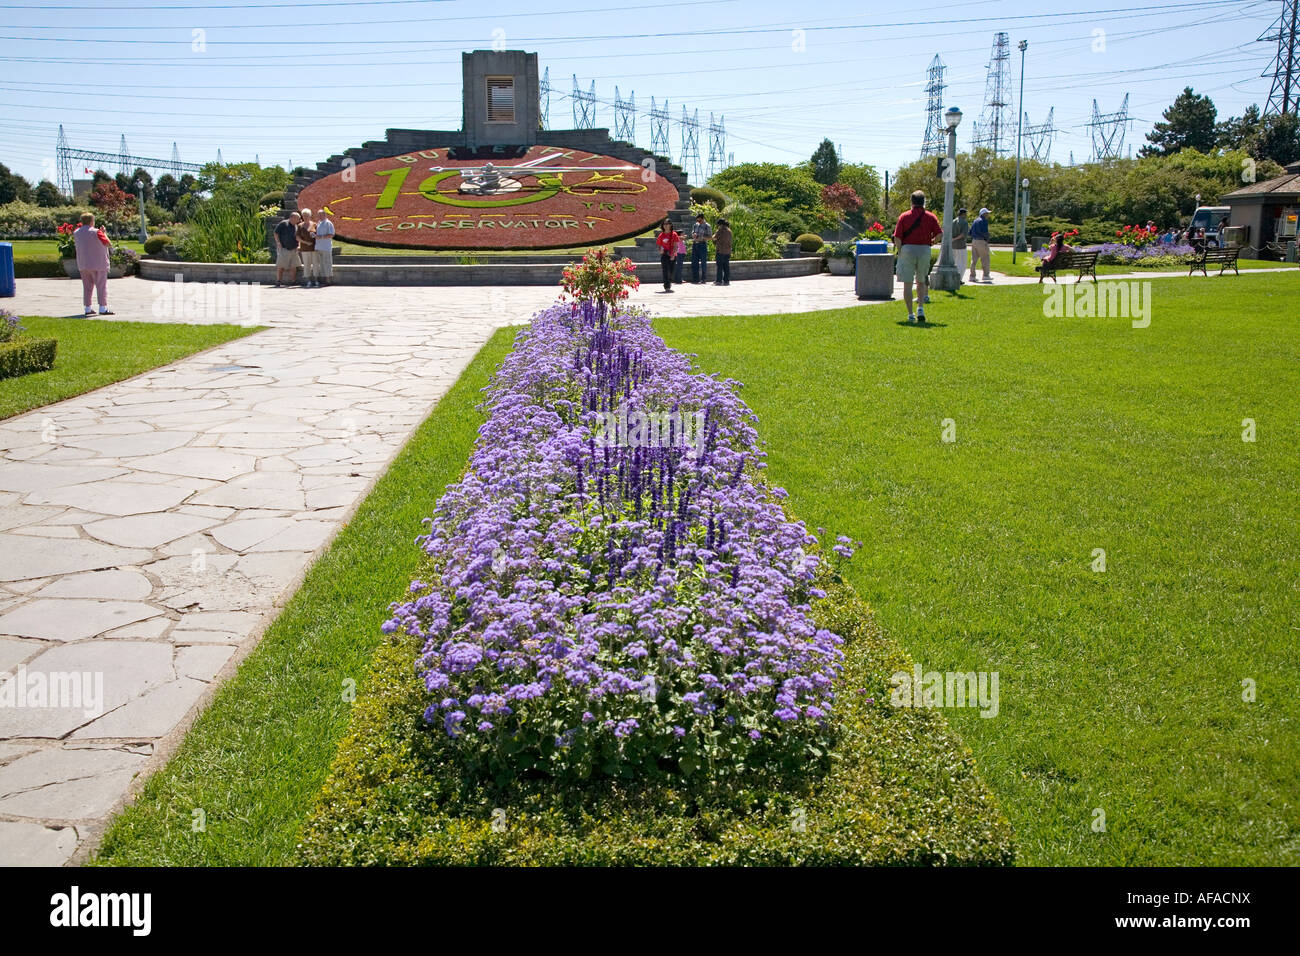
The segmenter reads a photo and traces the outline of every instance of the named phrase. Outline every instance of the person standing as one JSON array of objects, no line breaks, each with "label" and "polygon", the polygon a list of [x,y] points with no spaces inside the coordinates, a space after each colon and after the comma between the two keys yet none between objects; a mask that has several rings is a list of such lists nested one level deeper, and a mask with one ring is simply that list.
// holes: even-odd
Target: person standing
[{"label": "person standing", "polygon": [[977,263],[982,264],[982,282],[991,283],[990,267],[991,257],[989,242],[989,220],[990,210],[986,207],[980,209],[978,218],[970,226],[969,232],[971,252],[969,282],[976,282],[976,269]]},{"label": "person standing", "polygon": [[720,218],[714,240],[716,270],[715,285],[728,286],[730,281],[730,261],[733,249],[733,235],[727,218]]},{"label": "person standing", "polygon": [[957,269],[960,274],[965,274],[967,269],[969,226],[966,207],[958,208],[957,218],[953,221],[951,243]]},{"label": "person standing", "polygon": [[92,292],[97,296],[99,315],[113,315],[107,304],[107,281],[110,264],[110,242],[104,230],[95,226],[95,216],[87,212],[80,217],[81,224],[73,233],[77,265],[83,285],[83,297],[84,315],[93,315]]},{"label": "person standing", "polygon": [[[925,209],[925,193],[918,189],[911,197],[911,208],[899,217],[893,235],[897,245],[896,275],[903,282],[904,298],[908,313],[908,323],[924,324],[926,320],[923,305],[928,293],[928,277],[931,265],[931,248],[935,239],[943,235],[943,229],[934,213]],[[914,280],[917,285],[918,304],[915,314],[913,310],[912,285]]]},{"label": "person standing", "polygon": [[673,268],[674,270],[676,248],[680,237],[672,228],[669,219],[663,219],[660,232],[656,238],[656,243],[660,250],[662,277],[665,292],[672,292]]},{"label": "person standing", "polygon": [[686,238],[684,233],[678,233],[674,257],[675,261],[674,280],[674,284],[682,284],[684,280],[684,272],[685,256],[687,248]]},{"label": "person standing", "polygon": [[275,287],[280,288],[283,282],[294,285],[299,262],[297,228],[301,220],[300,214],[295,212],[275,226],[274,232],[277,244],[276,271]]},{"label": "person standing", "polygon": [[327,286],[332,284],[332,239],[336,232],[334,225],[330,220],[328,210],[321,209],[315,230],[315,246],[319,284]]},{"label": "person standing", "polygon": [[712,237],[712,231],[703,213],[698,213],[692,235],[692,280],[694,284],[701,284],[705,283],[708,247],[708,242]]},{"label": "person standing", "polygon": [[301,212],[301,221],[297,228],[297,236],[303,271],[304,285],[308,288],[315,288],[319,277],[318,262],[315,249],[315,224],[312,218],[312,210],[304,208]]}]

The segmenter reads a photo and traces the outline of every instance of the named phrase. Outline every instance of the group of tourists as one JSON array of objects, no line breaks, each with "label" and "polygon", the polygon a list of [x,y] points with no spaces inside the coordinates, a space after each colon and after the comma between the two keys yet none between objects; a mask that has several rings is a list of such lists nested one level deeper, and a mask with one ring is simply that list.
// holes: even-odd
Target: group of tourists
[{"label": "group of tourists", "polygon": [[328,286],[332,281],[332,240],[336,231],[327,210],[321,210],[318,218],[313,218],[312,210],[305,209],[293,213],[274,227],[276,250],[276,288],[296,284],[297,270],[301,267],[303,275],[301,284],[308,288]]},{"label": "group of tourists", "polygon": [[[715,265],[715,285],[725,286],[730,284],[730,261],[733,249],[733,235],[727,218],[719,218],[716,233],[701,212],[696,217],[691,233],[691,256],[692,284],[704,284],[706,280],[709,242],[713,242]],[[672,285],[683,283],[687,240],[685,235],[674,230],[670,221],[665,218],[661,223],[656,242],[659,248],[664,292],[673,292]]]}]

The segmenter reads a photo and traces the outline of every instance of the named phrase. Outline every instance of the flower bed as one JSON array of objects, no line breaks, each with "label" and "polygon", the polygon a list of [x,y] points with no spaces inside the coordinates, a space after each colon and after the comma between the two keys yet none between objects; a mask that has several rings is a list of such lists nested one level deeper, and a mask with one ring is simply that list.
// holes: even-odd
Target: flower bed
[{"label": "flower bed", "polygon": [[912,671],[913,663],[876,625],[870,612],[845,585],[836,583],[813,608],[818,623],[846,637],[841,699],[831,717],[836,744],[828,772],[707,787],[682,778],[624,784],[610,780],[558,787],[552,780],[518,778],[503,788],[463,778],[445,760],[446,753],[419,713],[428,692],[410,667],[418,640],[405,635],[380,649],[298,847],[299,863],[331,866],[382,865],[1002,865],[1014,862],[1013,832],[978,773],[970,753],[937,709],[891,707],[890,674]]},{"label": "flower bed", "polygon": [[[1098,264],[1107,265],[1123,265],[1135,268],[1171,268],[1186,264],[1195,256],[1195,251],[1190,245],[1153,242],[1140,246],[1122,242],[1111,242],[1079,247],[1077,251],[1099,251]],[[1036,258],[1040,260],[1045,256],[1046,250],[1041,248],[1034,253]]]},{"label": "flower bed", "polygon": [[519,338],[488,394],[488,414],[465,479],[445,493],[420,543],[429,557],[428,580],[412,582],[410,600],[396,605],[384,630],[414,635],[425,643],[421,663],[430,699],[425,716],[468,770],[503,782],[522,772],[574,779],[706,773],[714,779],[753,769],[804,768],[826,756],[840,639],[808,618],[820,559],[808,551],[816,542],[801,523],[786,520],[777,491],[758,478],[763,464],[750,414],[730,383],[690,373],[688,359],[669,350],[642,315],[606,311],[590,303],[546,309]]},{"label": "flower bed", "polygon": [[[666,347],[644,315],[618,310],[634,280],[630,265],[599,253],[565,272],[565,291],[582,300],[537,314],[488,389],[487,414],[464,479],[446,490],[418,543],[426,553],[425,571],[383,627],[391,639],[376,655],[366,687],[299,844],[298,858],[308,864],[718,864],[1012,862],[1011,834],[965,751],[936,712],[890,707],[888,677],[910,665],[831,567],[812,552],[817,540],[783,512],[784,493],[765,484],[753,417],[730,382],[691,372],[687,358]],[[832,550],[849,558],[849,542],[842,537]]]}]

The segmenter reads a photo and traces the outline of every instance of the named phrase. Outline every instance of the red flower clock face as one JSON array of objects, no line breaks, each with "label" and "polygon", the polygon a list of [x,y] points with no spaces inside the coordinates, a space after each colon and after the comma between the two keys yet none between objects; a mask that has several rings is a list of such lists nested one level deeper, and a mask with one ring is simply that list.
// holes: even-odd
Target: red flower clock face
[{"label": "red flower clock face", "polygon": [[357,165],[313,182],[298,194],[298,207],[329,211],[339,238],[369,244],[440,249],[545,249],[597,244],[638,234],[654,227],[679,200],[675,185],[634,163],[580,150],[535,145],[526,150],[509,148],[468,157],[456,149],[429,149]]}]

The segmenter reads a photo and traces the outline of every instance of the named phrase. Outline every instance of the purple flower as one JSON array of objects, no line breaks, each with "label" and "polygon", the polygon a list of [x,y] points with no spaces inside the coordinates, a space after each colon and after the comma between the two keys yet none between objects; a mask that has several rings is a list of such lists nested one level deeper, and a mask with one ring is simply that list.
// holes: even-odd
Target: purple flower
[{"label": "purple flower", "polygon": [[[709,733],[741,760],[757,740],[768,739],[762,752],[794,755],[829,732],[818,716],[829,712],[842,655],[839,636],[814,625],[808,616],[821,561],[803,551],[815,538],[783,512],[783,493],[763,480],[764,457],[752,413],[738,397],[738,384],[691,371],[690,359],[666,347],[644,315],[585,306],[544,309],[523,331],[486,392],[486,414],[464,478],[446,489],[417,541],[428,567],[384,623],[385,633],[405,632],[424,641],[419,668],[445,729],[460,748],[524,767],[543,759],[559,773],[589,765],[615,739],[621,758],[636,763],[684,754],[677,740]],[[577,713],[583,730],[554,736],[562,751],[515,753],[515,737],[496,715],[511,715],[509,726],[570,726]],[[459,736],[468,710],[481,734],[470,743]],[[852,543],[842,535],[835,548],[851,551]]]}]

